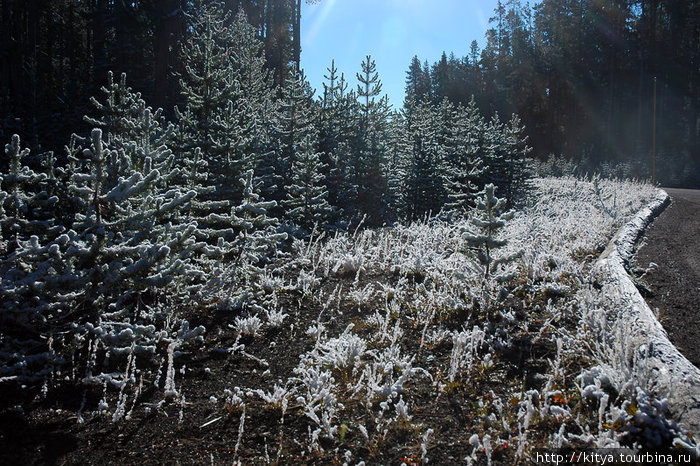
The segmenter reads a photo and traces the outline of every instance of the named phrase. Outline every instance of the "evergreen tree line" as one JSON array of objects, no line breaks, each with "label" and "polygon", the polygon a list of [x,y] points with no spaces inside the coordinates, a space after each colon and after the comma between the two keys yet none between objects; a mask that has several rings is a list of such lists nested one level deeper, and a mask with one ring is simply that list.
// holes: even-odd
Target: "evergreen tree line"
[{"label": "evergreen tree line", "polygon": [[[562,154],[585,170],[625,163],[620,174],[650,177],[654,79],[657,87],[657,179],[666,184],[699,185],[700,141],[699,109],[700,105],[700,8],[697,3],[672,0],[541,0],[531,7],[520,0],[501,0],[494,12],[482,51],[475,40],[462,57],[445,54],[432,65],[415,58],[410,65],[409,78],[417,100],[427,99],[437,105],[446,96],[452,103],[466,105],[473,95],[485,116],[519,114],[529,131],[534,156],[544,160],[551,154]],[[80,127],[89,96],[97,93],[107,71],[126,72],[132,85],[141,91],[150,105],[163,108],[169,118],[175,105],[185,104],[177,74],[183,72],[182,45],[190,35],[189,19],[198,16],[200,0],[145,0],[131,1],[89,0],[0,0],[0,140],[8,140],[13,133],[21,134],[34,154],[60,146],[72,131],[89,132],[89,126]],[[276,86],[282,86],[288,73],[299,64],[301,0],[225,0],[224,7],[233,14],[242,7],[263,44],[267,67]]]},{"label": "evergreen tree line", "polygon": [[619,174],[650,178],[653,140],[654,84],[656,79],[656,147],[658,156],[656,179],[665,184],[700,187],[700,12],[700,3],[695,1],[659,0],[541,0],[532,7],[520,0],[500,0],[494,12],[482,51],[474,40],[463,57],[445,54],[432,65],[415,57],[409,65],[407,92],[417,100],[438,103],[445,97],[455,104],[465,104],[474,96],[478,106],[485,115],[518,113],[526,125],[535,158],[545,159],[551,154],[564,155],[583,170],[594,171],[624,163]]},{"label": "evergreen tree line", "polygon": [[127,76],[106,72],[107,82],[93,99],[84,122],[93,129],[87,134],[73,134],[60,155],[50,151],[33,156],[16,134],[4,148],[8,167],[0,172],[0,377],[34,377],[58,364],[67,347],[93,361],[94,351],[106,357],[129,354],[157,355],[158,350],[199,336],[203,329],[192,329],[172,311],[192,303],[213,305],[240,313],[265,311],[266,285],[262,267],[293,237],[304,237],[316,229],[374,226],[436,214],[461,217],[476,204],[475,198],[486,184],[496,184],[503,195],[516,200],[527,186],[529,146],[518,116],[503,124],[497,115],[486,121],[473,101],[457,107],[445,99],[438,104],[410,99],[399,113],[391,110],[371,56],[362,62],[354,90],[331,62],[322,94],[315,98],[302,72],[288,71],[282,85],[276,86],[266,62],[264,44],[242,10],[233,17],[222,2],[203,2],[188,23],[190,34],[181,51],[185,59],[179,79],[183,103],[175,107],[170,118],[127,84]]}]

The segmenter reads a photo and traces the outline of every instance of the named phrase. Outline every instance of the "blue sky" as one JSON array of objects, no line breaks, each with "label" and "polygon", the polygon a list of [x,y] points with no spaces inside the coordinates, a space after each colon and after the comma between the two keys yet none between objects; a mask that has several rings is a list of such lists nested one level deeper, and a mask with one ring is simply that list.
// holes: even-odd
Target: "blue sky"
[{"label": "blue sky", "polygon": [[314,5],[302,3],[302,43],[301,64],[312,86],[317,89],[317,96],[322,92],[323,76],[334,57],[339,72],[343,72],[354,88],[357,82],[355,77],[365,56],[369,53],[376,62],[384,93],[388,94],[394,107],[400,107],[403,101],[406,72],[413,56],[417,54],[421,61],[426,60],[431,64],[438,60],[443,50],[461,57],[467,55],[472,40],[476,39],[482,48],[484,44],[484,35],[496,4],[497,0],[322,0]]}]

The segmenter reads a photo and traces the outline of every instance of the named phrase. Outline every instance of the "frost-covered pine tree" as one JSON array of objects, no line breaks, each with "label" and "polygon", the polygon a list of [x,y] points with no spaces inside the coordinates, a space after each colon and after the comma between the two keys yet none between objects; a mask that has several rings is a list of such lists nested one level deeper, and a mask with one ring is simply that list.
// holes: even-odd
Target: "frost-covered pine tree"
[{"label": "frost-covered pine tree", "polygon": [[484,268],[484,278],[488,279],[492,274],[498,280],[508,280],[509,276],[504,274],[498,275],[501,266],[512,262],[521,256],[521,252],[510,254],[495,256],[496,250],[507,245],[507,240],[497,238],[499,232],[513,216],[512,212],[500,213],[506,204],[506,200],[495,197],[495,188],[493,184],[487,184],[477,202],[470,219],[471,224],[477,228],[476,232],[469,231],[461,234],[467,248],[476,252],[478,260]]},{"label": "frost-covered pine tree", "polygon": [[[130,352],[135,347],[137,352],[154,354],[157,340],[174,338],[180,323],[182,330],[188,325],[172,314],[172,305],[190,300],[201,288],[202,272],[189,260],[203,245],[195,240],[196,223],[183,222],[185,209],[196,193],[171,184],[179,172],[173,165],[173,155],[161,141],[164,134],[158,112],[152,112],[137,95],[130,91],[123,80],[109,87],[105,104],[98,105],[98,112],[106,111],[93,119],[105,126],[107,135],[99,128],[93,129],[88,147],[79,147],[86,142],[74,136],[68,147],[66,205],[77,212],[63,216],[70,229],[56,236],[44,221],[36,224],[44,229],[44,236],[17,237],[14,250],[0,264],[3,279],[0,288],[4,325],[2,348],[20,348],[19,357],[1,358],[11,372],[41,373],[40,361],[54,360],[46,343],[57,333],[68,343],[71,336],[94,341],[106,350],[106,355]],[[15,137],[7,149],[19,180],[55,181],[50,160],[47,175],[35,176],[26,168],[16,169],[24,152],[19,149],[19,138]],[[14,205],[34,206],[34,197],[56,203],[40,189],[32,190],[37,196],[26,196],[17,186]],[[121,102],[130,102],[117,112],[111,112]],[[28,349],[17,336],[33,342]],[[32,208],[32,216],[41,213],[41,207]],[[31,222],[25,224],[28,236],[32,231]],[[118,91],[121,100],[109,102]],[[11,209],[12,217],[22,220]]]},{"label": "frost-covered pine tree", "polygon": [[433,103],[431,107],[435,121],[436,131],[436,143],[440,148],[443,156],[441,164],[436,169],[436,174],[440,180],[439,190],[434,193],[439,197],[436,201],[436,205],[443,207],[447,200],[447,192],[446,185],[448,177],[451,175],[448,156],[455,155],[451,150],[457,143],[455,137],[456,110],[454,106],[447,97],[443,97],[438,103]]},{"label": "frost-covered pine tree", "polygon": [[515,199],[521,197],[528,188],[528,182],[532,176],[533,169],[527,155],[533,150],[527,143],[528,137],[525,133],[525,127],[517,114],[513,114],[509,122],[505,125],[504,132],[504,148],[509,157],[509,181],[510,189],[504,193],[507,198]]},{"label": "frost-covered pine tree", "polygon": [[[73,175],[69,189],[82,199],[83,212],[77,216],[72,227],[79,237],[75,252],[90,268],[83,271],[91,278],[85,294],[93,310],[130,314],[129,310],[148,294],[148,301],[163,299],[185,299],[188,291],[179,288],[178,278],[195,278],[200,272],[190,268],[189,256],[199,247],[194,238],[196,223],[181,223],[185,209],[195,195],[194,191],[182,192],[179,188],[169,188],[165,181],[174,175],[167,173],[163,174],[153,167],[150,158],[145,159],[141,170],[130,168],[124,169],[128,156],[124,149],[115,149],[104,144],[101,129],[93,129],[90,146],[84,149],[81,170]],[[172,284],[174,288],[160,294],[153,291]],[[123,170],[116,177],[111,173],[118,169]]]},{"label": "frost-covered pine tree", "polygon": [[247,256],[247,260],[256,263],[288,237],[286,233],[276,231],[280,223],[277,218],[269,216],[269,211],[276,206],[277,201],[266,201],[262,199],[254,182],[254,171],[249,169],[239,181],[243,187],[243,198],[240,204],[233,211],[233,227],[238,232],[240,256]]},{"label": "frost-covered pine tree", "polygon": [[85,121],[97,128],[101,129],[104,139],[103,143],[123,153],[124,157],[114,159],[108,170],[109,182],[115,183],[120,175],[131,170],[143,171],[147,160],[152,169],[157,169],[163,175],[161,186],[172,185],[180,176],[180,168],[176,168],[176,158],[169,146],[172,146],[175,129],[174,125],[165,121],[162,109],[152,110],[141,97],[140,93],[135,92],[126,84],[126,74],[122,73],[119,82],[114,81],[111,70],[108,74],[108,85],[101,88],[102,98],[90,97],[97,115],[84,117]]},{"label": "frost-covered pine tree", "polygon": [[240,84],[235,78],[233,49],[235,33],[223,4],[218,1],[198,1],[195,8],[196,14],[189,25],[190,35],[181,50],[185,70],[180,77],[180,85],[186,104],[183,109],[175,108],[177,127],[175,138],[175,150],[184,169],[184,182],[198,194],[187,212],[188,218],[198,223],[197,238],[208,243],[206,254],[211,260],[220,260],[233,254],[232,242],[235,237],[231,215],[234,199],[239,195],[236,184],[230,179],[236,179],[242,167],[241,159],[236,155],[236,142],[238,138],[251,129],[251,122],[243,129],[233,121],[238,110],[233,103],[240,91]]},{"label": "frost-covered pine tree", "polygon": [[232,58],[233,32],[229,22],[229,16],[225,11],[222,3],[217,1],[196,1],[196,14],[189,25],[190,34],[181,51],[184,64],[184,71],[180,78],[180,86],[187,105],[182,109],[176,108],[175,112],[182,132],[179,139],[182,144],[181,150],[187,151],[199,147],[209,160],[226,159],[228,147],[223,139],[226,128],[222,127],[220,117],[233,97],[237,83],[234,80]]},{"label": "frost-covered pine tree", "polygon": [[274,183],[274,169],[269,167],[273,160],[270,139],[276,107],[266,71],[263,49],[253,27],[249,25],[242,10],[232,21],[221,1],[199,1],[196,8],[197,14],[190,25],[191,34],[182,50],[185,69],[180,81],[186,104],[183,109],[176,109],[177,128],[176,137],[176,152],[184,170],[185,182],[198,193],[188,212],[189,217],[198,223],[197,238],[208,243],[206,250],[207,257],[215,260],[230,259],[236,255],[233,210],[243,196],[242,187],[234,182],[250,169],[256,169],[261,177]]},{"label": "frost-covered pine tree", "polygon": [[323,182],[323,172],[325,167],[320,160],[319,155],[315,150],[311,134],[306,136],[298,145],[291,169],[291,177],[289,183],[286,187],[287,199],[282,202],[287,209],[285,214],[296,225],[309,232],[316,225],[324,227],[327,223],[332,211],[331,207],[327,200],[327,189]]},{"label": "frost-covered pine tree", "polygon": [[19,241],[16,248],[0,261],[0,349],[0,381],[7,380],[34,381],[43,379],[52,372],[51,366],[60,364],[61,360],[52,347],[54,333],[66,331],[70,322],[65,320],[66,316],[70,317],[70,311],[82,280],[74,273],[71,264],[65,261],[71,237],[70,231],[48,244],[40,244],[37,236],[31,236],[27,241]]},{"label": "frost-covered pine tree", "polygon": [[[63,319],[68,323],[75,322],[70,332],[80,351],[87,351],[84,370],[84,381],[96,383],[129,383],[128,374],[111,373],[109,361],[116,363],[130,355],[148,359],[157,356],[159,342],[178,344],[203,332],[203,328],[192,329],[177,313],[177,309],[199,295],[203,278],[202,271],[190,260],[204,245],[195,240],[196,223],[186,223],[184,213],[196,192],[168,185],[168,181],[176,177],[176,169],[162,172],[154,167],[150,157],[145,156],[137,165],[135,157],[148,151],[139,142],[140,138],[129,141],[119,134],[103,137],[102,129],[94,128],[88,145],[75,154],[74,169],[68,188],[80,209],[67,233],[58,237],[45,254],[56,263],[48,272],[47,283],[63,282],[63,290],[70,290],[70,295],[63,303],[71,309]],[[93,360],[99,347],[105,359],[100,367]],[[125,143],[108,145],[105,140],[116,141],[120,139]]]},{"label": "frost-covered pine tree", "polygon": [[483,159],[485,171],[481,181],[484,186],[489,183],[497,186],[498,192],[502,191],[506,187],[508,179],[508,159],[504,144],[504,126],[500,119],[498,112],[491,117],[485,127],[483,144],[484,150],[484,155]]},{"label": "frost-covered pine tree", "polygon": [[404,160],[405,150],[407,146],[406,141],[404,123],[400,111],[392,111],[388,121],[388,127],[386,145],[387,150],[386,165],[385,169],[387,189],[386,202],[386,208],[387,212],[386,221],[392,223],[400,219],[404,212],[404,207],[402,197],[402,189],[404,181],[406,178],[406,164]]},{"label": "frost-covered pine tree", "polygon": [[184,299],[198,287],[195,283],[202,280],[202,272],[191,262],[191,256],[204,246],[195,240],[196,223],[187,220],[187,214],[196,191],[180,184],[185,176],[177,161],[168,144],[172,142],[173,126],[165,122],[161,108],[153,111],[139,95],[128,88],[124,74],[116,84],[110,74],[107,87],[103,88],[103,100],[92,98],[97,115],[85,119],[99,126],[92,131],[89,147],[73,156],[74,171],[69,189],[80,202],[80,211],[72,227],[92,256],[95,264],[111,263],[110,270],[94,274],[91,290],[97,300],[103,300],[106,307],[117,308],[134,301],[143,293],[154,296],[153,290],[167,285],[172,287],[168,292],[173,300]]},{"label": "frost-covered pine tree", "polygon": [[84,116],[84,121],[93,127],[102,129],[104,135],[108,138],[117,138],[104,140],[106,144],[121,146],[127,141],[131,141],[138,130],[135,126],[135,118],[142,100],[140,94],[135,92],[127,85],[125,72],[120,75],[119,81],[115,81],[113,71],[108,71],[107,76],[107,84],[100,89],[103,98],[92,96],[90,100],[96,114]]},{"label": "frost-covered pine tree", "polygon": [[288,77],[285,83],[280,107],[279,124],[279,142],[277,171],[283,179],[282,204],[285,208],[285,216],[297,226],[308,231],[317,223],[326,224],[332,209],[327,200],[327,189],[323,182],[323,173],[325,167],[320,160],[320,154],[315,150],[318,145],[318,132],[314,124],[316,119],[316,111],[309,86],[303,73]]},{"label": "frost-covered pine tree", "polygon": [[348,85],[343,74],[339,76],[333,60],[324,77],[325,78],[323,95],[319,97],[318,127],[319,131],[318,148],[321,155],[321,161],[326,167],[323,173],[324,177],[324,182],[328,190],[328,200],[339,215],[343,209],[349,210],[357,200],[358,186],[353,184],[350,174],[350,149],[353,138],[357,131],[358,118],[357,103],[354,92],[348,91]]},{"label": "frost-covered pine tree", "polygon": [[526,157],[531,150],[527,145],[527,138],[524,134],[524,129],[519,118],[514,114],[508,124],[501,123],[499,114],[495,114],[488,123],[484,135],[484,169],[483,183],[492,183],[497,186],[499,195],[506,197],[511,202],[518,196],[525,187],[527,179],[531,176],[529,166]]},{"label": "frost-covered pine tree", "polygon": [[483,175],[483,163],[482,159],[483,145],[484,122],[473,98],[466,107],[459,106],[455,111],[450,135],[446,145],[445,187],[447,195],[445,210],[451,214],[460,216],[466,214],[467,210],[473,206],[475,196],[479,189],[477,184]]},{"label": "frost-covered pine tree", "polygon": [[[179,147],[177,155],[177,164],[181,168],[180,177],[177,181],[178,184],[196,192],[196,196],[189,204],[186,213],[187,218],[198,223],[196,234],[198,239],[207,241],[211,245],[207,248],[208,256],[219,259],[224,255],[223,243],[219,241],[218,237],[226,237],[231,238],[233,232],[226,224],[229,219],[225,212],[230,211],[231,201],[219,199],[215,194],[217,190],[216,186],[208,182],[210,176],[208,161],[199,146],[183,152],[180,139],[186,132],[182,130],[182,121],[180,119],[178,128],[175,133],[175,145]],[[210,223],[207,219],[208,215],[223,212],[225,226],[221,227]],[[189,115],[191,110],[186,109],[185,113]]]},{"label": "frost-covered pine tree", "polygon": [[[266,64],[264,46],[255,29],[248,21],[244,12],[241,8],[233,21],[234,47],[233,51],[235,76],[239,86],[236,90],[234,104],[242,108],[242,112],[237,115],[239,121],[251,121],[251,131],[243,136],[238,145],[242,153],[241,157],[245,171],[260,163],[261,155],[271,150],[271,143],[270,139],[274,122],[274,115],[278,110],[274,92]],[[249,126],[245,122],[242,126]]]},{"label": "frost-covered pine tree", "polygon": [[223,266],[225,272],[217,282],[221,303],[235,309],[248,309],[261,310],[259,306],[264,306],[266,294],[262,282],[264,270],[261,266],[275,253],[279,244],[287,239],[287,234],[279,231],[280,222],[277,218],[269,216],[269,211],[277,205],[276,201],[264,201],[256,188],[253,170],[248,170],[239,181],[243,187],[243,200],[232,212],[233,228],[238,232],[235,244],[235,258]]},{"label": "frost-covered pine tree", "polygon": [[[85,122],[94,127],[102,129],[105,133],[109,133],[113,135],[124,135],[126,138],[130,130],[129,117],[136,107],[136,101],[140,98],[126,83],[126,73],[121,73],[119,81],[114,81],[114,73],[108,70],[107,77],[107,85],[100,88],[100,93],[104,96],[104,101],[100,101],[97,96],[91,96],[90,101],[96,112],[97,116],[84,115],[83,118]],[[104,141],[110,143],[113,141]]]},{"label": "frost-covered pine tree", "polygon": [[248,23],[242,10],[231,20],[222,2],[216,1],[199,1],[196,9],[197,13],[190,25],[191,34],[183,47],[182,55],[186,68],[179,81],[187,105],[182,109],[177,109],[179,151],[185,156],[194,157],[195,148],[199,147],[210,172],[208,183],[216,187],[213,197],[235,201],[240,200],[240,191],[232,179],[237,179],[247,170],[258,166],[261,156],[267,152],[269,147],[269,128],[273,105],[272,92],[266,70],[262,44],[256,36],[254,28]]},{"label": "frost-covered pine tree", "polygon": [[[55,238],[65,229],[55,221],[58,198],[50,193],[56,179],[45,173],[37,173],[22,163],[29,153],[29,149],[22,149],[19,135],[13,135],[10,143],[4,147],[8,162],[8,173],[0,174],[0,380],[19,377],[24,380],[40,379],[50,372],[49,365],[59,361],[49,345],[50,328],[47,323],[58,315],[67,294],[70,298],[70,288],[62,286],[62,280],[51,280],[51,274],[66,272],[59,262],[64,244],[56,244]],[[69,282],[73,279],[69,273],[64,280]]]},{"label": "frost-covered pine tree", "polygon": [[[20,241],[28,239],[32,236],[36,236],[43,244],[56,237],[65,228],[56,222],[56,214],[59,198],[53,193],[56,189],[56,179],[46,173],[37,173],[24,164],[24,160],[30,153],[29,149],[22,149],[19,135],[13,135],[10,143],[5,145],[5,153],[8,163],[8,173],[2,175],[0,190],[5,192],[0,209],[0,231],[7,252],[13,252],[18,246]],[[54,154],[44,154],[44,157],[52,157]]]},{"label": "frost-covered pine tree", "polygon": [[359,83],[357,87],[357,96],[359,104],[358,130],[353,144],[354,174],[358,188],[358,203],[362,214],[367,215],[367,222],[371,225],[378,226],[382,224],[386,216],[386,202],[388,194],[387,181],[387,148],[386,143],[389,138],[387,133],[389,128],[388,119],[390,108],[387,95],[381,97],[382,84],[376,69],[375,61],[368,55],[361,65],[361,72],[356,74]]},{"label": "frost-covered pine tree", "polygon": [[401,199],[405,209],[405,216],[410,219],[417,219],[430,212],[435,214],[440,210],[443,197],[442,166],[444,162],[444,146],[440,144],[438,138],[439,120],[433,107],[430,103],[409,101],[402,111],[403,130],[403,143],[399,150],[404,178],[401,184]]}]

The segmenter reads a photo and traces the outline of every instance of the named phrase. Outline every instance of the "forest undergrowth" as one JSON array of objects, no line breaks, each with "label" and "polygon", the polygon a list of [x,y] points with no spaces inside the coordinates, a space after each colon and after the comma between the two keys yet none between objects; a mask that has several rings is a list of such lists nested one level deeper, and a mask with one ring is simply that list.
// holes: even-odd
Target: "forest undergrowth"
[{"label": "forest undergrowth", "polygon": [[[536,449],[642,448],[698,454],[695,440],[672,421],[663,393],[654,393],[643,365],[614,349],[624,346],[625,326],[615,316],[621,304],[605,294],[590,271],[615,231],[654,196],[655,188],[646,184],[595,179],[536,178],[526,203],[511,215],[492,214],[490,234],[474,212],[461,221],[432,218],[406,225],[333,234],[315,232],[306,240],[294,240],[290,249],[258,267],[223,271],[224,284],[204,302],[163,312],[182,323],[180,332],[197,330],[195,338],[155,338],[156,357],[143,357],[134,349],[113,352],[104,341],[72,353],[85,371],[46,371],[43,387],[2,382],[2,416],[0,460],[4,462],[90,464],[142,463],[255,464],[527,464]],[[479,234],[494,240],[478,246]]]}]

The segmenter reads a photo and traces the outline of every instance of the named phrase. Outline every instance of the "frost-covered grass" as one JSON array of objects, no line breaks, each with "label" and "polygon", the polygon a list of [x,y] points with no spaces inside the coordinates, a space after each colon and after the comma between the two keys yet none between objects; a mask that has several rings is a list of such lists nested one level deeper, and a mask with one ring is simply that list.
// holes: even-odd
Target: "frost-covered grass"
[{"label": "frost-covered grass", "polygon": [[[610,348],[624,338],[613,304],[597,290],[590,273],[594,261],[618,228],[653,197],[655,190],[650,185],[596,179],[592,181],[565,178],[535,180],[531,201],[508,222],[501,238],[508,243],[499,253],[505,256],[524,251],[519,260],[507,266],[511,281],[504,283],[496,277],[484,278],[483,265],[465,244],[464,235],[474,229],[468,218],[455,224],[434,220],[378,230],[365,230],[297,243],[295,256],[274,272],[286,285],[275,289],[281,303],[291,289],[300,296],[290,321],[302,326],[295,335],[308,340],[309,350],[300,353],[294,371],[264,390],[296,401],[295,410],[281,409],[279,460],[300,457],[360,461],[407,460],[418,462],[437,456],[443,461],[473,461],[481,458],[523,458],[535,447],[642,445],[660,447],[690,442],[674,424],[664,418],[665,401],[656,399],[634,365],[624,361]],[[284,426],[286,416],[304,415],[308,431]],[[436,420],[436,415],[451,418],[460,428]],[[289,441],[305,433],[303,440]]]},{"label": "frost-covered grass", "polygon": [[[654,196],[655,188],[645,184],[604,180],[584,181],[571,178],[536,179],[529,201],[506,224],[500,237],[507,242],[494,256],[520,255],[497,275],[485,276],[477,251],[467,247],[464,237],[475,229],[470,219],[449,223],[437,219],[389,228],[317,236],[295,243],[293,254],[267,265],[258,278],[248,280],[256,312],[231,311],[227,321],[210,321],[204,344],[197,352],[216,358],[205,362],[169,347],[167,367],[160,369],[172,399],[155,407],[180,413],[182,425],[192,424],[213,430],[217,442],[230,442],[211,454],[213,461],[270,462],[403,463],[508,463],[527,458],[534,448],[639,446],[697,451],[694,441],[666,417],[667,403],[647,385],[643,367],[613,349],[625,338],[624,324],[616,320],[616,303],[603,294],[591,273],[592,266],[617,229]],[[140,413],[121,386],[116,403],[84,408],[79,416],[112,414],[113,419],[136,418]],[[183,370],[185,365],[206,380],[210,392],[202,393],[200,383]],[[122,378],[136,387],[134,369],[129,364]]]}]

